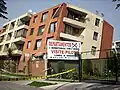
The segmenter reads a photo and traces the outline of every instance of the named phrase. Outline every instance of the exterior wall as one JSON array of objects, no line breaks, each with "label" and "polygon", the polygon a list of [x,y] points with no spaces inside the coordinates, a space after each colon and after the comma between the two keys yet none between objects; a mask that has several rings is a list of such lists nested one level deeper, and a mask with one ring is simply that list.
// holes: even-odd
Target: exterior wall
[{"label": "exterior wall", "polygon": [[[67,14],[66,4],[64,3],[53,7],[41,12],[36,14],[32,16],[30,23],[29,29],[28,30],[27,35],[24,46],[23,51],[22,57],[21,57],[19,65],[19,71],[23,70],[23,67],[25,67],[21,65],[23,60],[23,56],[26,54],[28,54],[28,56],[32,55],[36,55],[38,53],[43,52],[41,53],[46,53],[46,49],[47,39],[51,38],[58,39],[59,39],[59,35],[61,31],[62,33],[64,30],[64,23],[62,21],[64,16],[68,15]],[[53,22],[57,22],[57,26],[56,31],[52,33],[48,33],[48,32],[50,25]],[[55,8],[59,8],[61,6],[60,14],[59,17],[53,18],[51,18],[53,13],[53,11]],[[45,26],[44,30],[43,35],[39,36],[37,36],[37,31],[38,33],[39,26],[43,26],[44,24]],[[41,45],[39,49],[38,50],[34,50],[35,44],[37,39],[41,40]],[[45,22],[41,22],[42,17],[43,13],[45,13],[48,12],[48,17],[46,21]],[[34,32],[33,35],[30,35],[31,28],[34,28]],[[28,41],[31,41],[31,44],[29,49],[27,49]],[[35,16],[37,16],[37,20],[36,23],[33,23],[33,21]],[[25,71],[27,72],[28,66],[27,62],[26,64],[26,69]],[[37,75],[38,72],[37,71],[32,73],[34,74],[32,75]],[[32,64],[32,69],[36,68],[35,67],[35,64]],[[43,71],[38,70],[42,73]],[[34,61],[35,63],[38,61]],[[40,62],[39,65],[41,64]],[[25,73],[27,74],[29,73]]]},{"label": "exterior wall", "polygon": [[31,67],[32,71],[31,72],[33,76],[44,76],[45,74],[45,66],[43,65],[45,65],[43,60],[38,60],[40,61],[32,61],[32,69]]},{"label": "exterior wall", "polygon": [[[83,36],[82,40],[80,36],[79,38],[80,39],[76,41],[80,41],[83,42],[81,48],[81,52],[84,52],[91,51],[92,46],[96,47],[96,50],[100,50],[101,41],[102,31],[103,23],[103,19],[100,17],[90,12],[85,10],[73,5],[67,4],[67,6],[68,8],[76,10],[87,14],[86,18],[90,19],[88,20],[86,19],[84,24],[81,26],[86,26],[82,33],[81,32],[81,36]],[[99,58],[99,52],[95,52],[97,53],[94,55],[91,54],[91,52],[87,53],[82,53],[82,58],[84,59]],[[94,31],[98,33],[98,36],[97,41],[92,39],[94,38],[93,37]],[[95,22],[96,18],[100,19],[100,21],[99,26],[95,26]]]},{"label": "exterior wall", "polygon": [[[99,18],[98,16],[91,13],[88,13],[88,17],[90,20],[91,21],[86,21],[86,25],[87,24],[85,29],[84,32],[84,37],[82,47],[82,52],[85,52],[85,53],[82,54],[82,58],[85,59],[85,58],[88,59],[95,58],[99,58],[99,52],[96,52],[95,55],[92,55],[91,52],[87,53],[86,54],[87,51],[91,51],[92,46],[96,47],[96,50],[100,50],[101,38],[102,34],[103,20],[100,16]],[[95,26],[95,22],[96,18],[100,19],[99,27],[97,26]],[[97,40],[93,40],[93,36],[94,32],[97,32],[98,34]]]},{"label": "exterior wall", "polygon": [[[78,37],[77,40],[76,39],[76,37],[73,37],[73,40],[71,39],[72,41],[80,41],[82,42],[81,50],[82,52],[91,51],[92,46],[96,47],[96,50],[102,50],[103,48],[107,48],[111,47],[109,45],[105,45],[106,43],[106,37],[109,38],[109,36],[107,32],[106,32],[109,26],[110,25],[106,26],[104,24],[104,20],[100,17],[92,13],[78,7],[73,5],[63,3],[62,6],[61,5],[61,4],[48,9],[44,11],[38,13],[32,16],[28,30],[27,35],[24,46],[23,51],[23,53],[20,60],[19,67],[19,71],[22,71],[25,66],[25,73],[28,74],[32,73],[32,75],[44,75],[43,73],[43,69],[47,69],[45,67],[45,61],[39,61],[35,60],[30,64],[31,66],[31,70],[29,73],[29,64],[33,58],[32,56],[36,56],[37,54],[41,53],[41,57],[43,53],[46,53],[46,49],[47,49],[46,45],[47,43],[47,39],[53,38],[54,39],[61,40],[65,40],[60,36],[62,32],[63,34],[64,32],[65,25],[64,18],[65,17],[67,17],[68,11],[68,9],[72,9],[76,11],[82,12],[87,14],[86,18],[88,18],[89,20],[86,19],[85,23],[83,24],[82,22],[80,25],[85,27],[83,31],[80,36],[82,36],[82,41],[81,41],[81,37]],[[91,52],[87,53],[83,53],[82,55],[82,58],[85,59],[97,58],[101,57],[102,53],[100,52],[96,52],[96,54],[94,55],[91,54]],[[51,18],[53,13],[53,9],[59,7],[61,6],[61,9],[59,17],[55,18]],[[57,26],[56,31],[52,33],[48,33],[49,27],[50,27],[50,23],[52,23],[53,22],[57,22]],[[37,36],[38,30],[40,25],[41,26],[42,26],[45,25],[45,28],[43,33],[41,36]],[[34,50],[35,44],[37,39],[38,40],[40,39],[41,41],[41,45],[39,49],[38,50]],[[45,22],[41,22],[43,12],[44,13],[47,12],[48,12],[48,17],[46,21]],[[94,31],[98,33],[98,35],[97,40],[93,40],[93,37]],[[100,19],[100,21],[99,26],[95,26],[95,22],[96,18]],[[32,28],[34,28],[34,32],[33,35],[30,35],[30,32]],[[31,44],[29,49],[27,48],[28,42],[29,41],[31,41]],[[34,19],[37,15],[37,18],[36,23],[33,23]],[[74,20],[71,20],[71,23],[77,24],[79,26],[77,22],[76,21],[72,22]],[[107,39],[110,45],[112,39]],[[37,68],[36,69],[36,65],[37,63],[39,67]],[[71,35],[67,35],[69,39],[70,36]],[[25,63],[22,62],[25,60]],[[110,33],[110,35],[112,34],[114,33]]]},{"label": "exterior wall", "polygon": [[[111,49],[112,47],[113,33],[113,28],[110,24],[105,21],[104,20],[102,32],[102,36],[101,43],[100,50]],[[101,52],[100,53],[100,58],[102,58],[106,57],[106,53],[107,52],[103,51]]]},{"label": "exterior wall", "polygon": [[[17,23],[18,25],[18,20],[25,17],[29,17],[30,19],[31,15],[30,13],[27,13],[17,18],[10,21],[3,25],[3,29],[4,27],[4,26],[8,25],[8,27],[5,32],[3,32],[4,30],[0,33],[0,37],[3,37],[1,36],[5,35],[3,42],[0,43],[0,46],[2,46],[2,48],[0,52],[0,54],[6,54],[6,52],[4,52],[4,50],[5,44],[9,44],[9,48],[10,48],[12,43],[15,42],[20,41],[20,40],[24,42],[25,38],[15,38],[14,35],[15,37],[15,33],[17,30],[24,29],[22,28],[28,29],[28,26],[23,24],[24,25],[18,26]],[[10,40],[7,41],[8,32],[9,33],[11,33],[11,36]],[[14,28],[10,30],[10,26],[13,21],[15,25],[14,24]]]}]

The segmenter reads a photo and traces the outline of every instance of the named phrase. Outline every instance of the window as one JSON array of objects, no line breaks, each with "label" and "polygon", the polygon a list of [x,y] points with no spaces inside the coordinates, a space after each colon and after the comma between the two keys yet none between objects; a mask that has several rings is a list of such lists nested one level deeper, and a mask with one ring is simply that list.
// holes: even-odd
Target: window
[{"label": "window", "polygon": [[38,32],[37,36],[39,36],[43,34],[44,31],[44,27],[46,26],[40,26]]},{"label": "window", "polygon": [[27,48],[30,48],[31,42],[32,41],[28,41]]},{"label": "window", "polygon": [[30,32],[30,35],[33,35],[34,29],[33,27]]},{"label": "window", "polygon": [[97,18],[96,17],[95,26],[99,26],[100,21],[101,20]]},{"label": "window", "polygon": [[96,51],[96,47],[92,46],[91,50],[91,54],[94,55],[95,55]]},{"label": "window", "polygon": [[56,8],[54,9],[53,10],[53,15],[52,13],[53,18],[55,18],[59,16],[60,12],[60,8]]},{"label": "window", "polygon": [[12,36],[12,33],[8,33],[6,41],[10,40]]},{"label": "window", "polygon": [[37,21],[37,16],[35,16],[33,22],[34,23],[38,22]]},{"label": "window", "polygon": [[94,31],[93,40],[96,40],[97,42],[98,35],[98,34],[99,33],[95,32]]},{"label": "window", "polygon": [[11,22],[10,26],[10,30],[14,28],[15,24],[15,20],[14,22]]},{"label": "window", "polygon": [[79,29],[66,24],[65,23],[65,28],[64,33],[69,34],[74,36],[78,36],[76,37],[80,36],[80,35],[83,31],[83,29]]},{"label": "window", "polygon": [[0,52],[2,49],[2,44],[0,47]]},{"label": "window", "polygon": [[46,20],[48,17],[48,12],[44,13],[43,13],[41,22],[47,21]]},{"label": "window", "polygon": [[41,44],[41,40],[36,40],[35,46],[34,50],[38,50],[40,48]]},{"label": "window", "polygon": [[50,28],[49,33],[55,32],[57,25],[57,23],[55,22],[50,24]]}]

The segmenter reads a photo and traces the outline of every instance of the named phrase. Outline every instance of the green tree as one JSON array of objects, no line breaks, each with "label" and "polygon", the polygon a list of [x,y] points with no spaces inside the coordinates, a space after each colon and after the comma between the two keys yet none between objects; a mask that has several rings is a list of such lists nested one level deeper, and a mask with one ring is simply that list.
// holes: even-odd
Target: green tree
[{"label": "green tree", "polygon": [[0,17],[5,19],[9,19],[3,14],[8,14],[6,10],[7,10],[6,3],[6,1],[4,0],[0,0]]},{"label": "green tree", "polygon": [[58,73],[63,72],[65,68],[65,66],[64,61],[59,61],[57,67],[58,65]]},{"label": "green tree", "polygon": [[118,2],[115,9],[118,9],[120,6],[120,0],[112,0],[112,2]]},{"label": "green tree", "polygon": [[7,56],[5,61],[4,62],[4,69],[11,72],[16,72],[16,62],[14,61],[13,50],[10,48],[8,48],[7,52]]}]

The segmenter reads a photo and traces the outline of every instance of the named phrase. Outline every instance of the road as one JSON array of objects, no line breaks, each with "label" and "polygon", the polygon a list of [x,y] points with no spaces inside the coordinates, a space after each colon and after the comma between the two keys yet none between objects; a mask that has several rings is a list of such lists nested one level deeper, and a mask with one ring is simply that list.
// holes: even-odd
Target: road
[{"label": "road", "polygon": [[0,81],[0,90],[43,90],[43,89],[35,87],[28,86],[24,85],[17,84],[10,82],[8,82]]},{"label": "road", "polygon": [[63,86],[59,87],[58,87],[55,89],[53,90],[120,90],[120,85],[105,85],[94,83],[69,83],[71,84],[67,84]]},{"label": "road", "polygon": [[9,82],[1,81],[0,84],[0,90],[120,90],[120,85],[104,85],[96,83],[86,83],[82,82],[78,83],[67,83],[62,85],[62,84],[59,86],[51,86],[48,88],[44,88],[40,87],[42,88],[33,87],[25,85],[25,83],[29,82],[31,81],[25,81],[27,82],[21,81],[17,82],[13,82],[7,81]]}]

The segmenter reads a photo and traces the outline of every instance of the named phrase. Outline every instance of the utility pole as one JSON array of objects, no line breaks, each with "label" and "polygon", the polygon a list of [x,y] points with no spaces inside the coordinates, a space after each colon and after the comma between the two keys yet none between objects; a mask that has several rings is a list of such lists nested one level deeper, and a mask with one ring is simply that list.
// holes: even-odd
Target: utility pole
[{"label": "utility pole", "polygon": [[75,56],[79,57],[78,58],[78,70],[79,78],[79,82],[81,82],[82,78],[82,63],[81,54],[78,53],[80,52],[75,52]]}]

